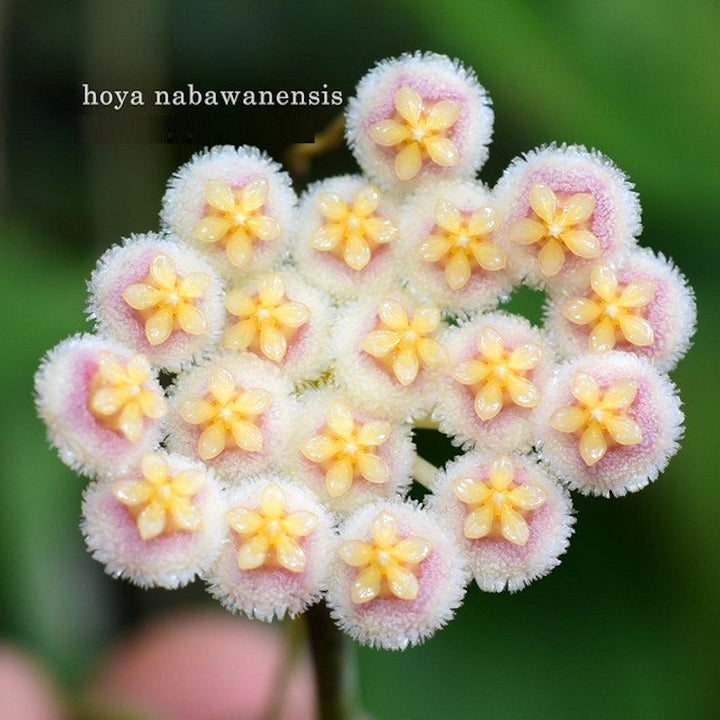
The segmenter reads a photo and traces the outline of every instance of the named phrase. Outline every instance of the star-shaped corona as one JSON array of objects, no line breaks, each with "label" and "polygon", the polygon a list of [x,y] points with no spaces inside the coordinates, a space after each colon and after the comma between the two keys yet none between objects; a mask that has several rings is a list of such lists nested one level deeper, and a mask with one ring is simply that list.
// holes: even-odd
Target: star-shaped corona
[{"label": "star-shaped corona", "polygon": [[241,289],[231,290],[226,299],[226,307],[229,313],[239,319],[225,331],[224,346],[234,350],[249,350],[258,352],[273,362],[281,362],[287,353],[288,343],[299,328],[307,323],[312,315],[310,309],[302,303],[288,300],[285,294],[285,287],[281,274],[272,274],[261,279],[257,294],[253,296]]},{"label": "star-shaped corona", "polygon": [[260,452],[263,447],[263,435],[257,424],[257,419],[270,406],[271,396],[269,392],[261,388],[238,389],[231,373],[222,367],[218,367],[210,374],[209,391],[205,396],[186,400],[179,409],[179,413],[184,420],[193,425],[200,425],[203,429],[197,444],[197,451],[200,458],[206,461],[217,457],[228,447],[236,447],[249,452]]},{"label": "star-shaped corona", "polygon": [[434,214],[436,223],[435,232],[423,241],[417,251],[421,259],[427,262],[444,264],[445,279],[449,287],[454,290],[462,289],[469,281],[474,266],[489,271],[498,271],[506,266],[507,259],[503,250],[487,238],[497,224],[497,215],[491,207],[481,207],[466,218],[451,201],[441,199],[436,205]]},{"label": "star-shaped corona", "polygon": [[342,496],[349,491],[354,480],[362,478],[371,483],[379,484],[386,483],[389,479],[389,468],[384,459],[377,454],[377,448],[387,440],[391,427],[389,421],[377,420],[361,423],[356,423],[350,411],[338,401],[329,407],[327,414],[327,424],[322,432],[307,440],[300,448],[303,455],[312,462],[321,465],[325,470],[325,484],[328,494],[332,497]]},{"label": "star-shaped corona", "polygon": [[447,132],[457,121],[460,111],[460,104],[451,100],[442,100],[436,103],[425,101],[418,92],[408,86],[403,86],[397,91],[394,101],[396,112],[394,117],[375,123],[367,130],[372,140],[380,146],[397,148],[394,164],[395,174],[400,181],[412,180],[420,171],[424,162],[429,159],[433,163],[443,167],[455,166],[459,161],[459,152],[455,144],[447,136]]},{"label": "star-shaped corona", "polygon": [[464,534],[466,538],[473,540],[495,535],[500,535],[513,544],[524,546],[529,539],[530,529],[525,519],[526,513],[539,507],[545,502],[547,494],[542,487],[515,483],[515,473],[512,461],[507,455],[501,455],[491,462],[486,479],[467,477],[459,478],[453,482],[453,491],[456,497],[469,508],[464,527]]},{"label": "star-shaped corona", "polygon": [[237,553],[237,565],[242,570],[252,570],[265,566],[279,566],[293,573],[301,573],[305,570],[306,558],[298,539],[309,535],[317,527],[318,517],[309,511],[302,510],[291,512],[286,511],[286,495],[282,488],[276,484],[269,484],[261,494],[258,508],[236,507],[229,510],[225,516],[231,529],[242,537],[242,541]]},{"label": "star-shaped corona", "polygon": [[194,469],[187,469],[170,476],[167,464],[159,453],[149,453],[144,456],[141,463],[142,478],[120,480],[114,483],[112,492],[116,499],[131,510],[135,517],[139,535],[144,540],[150,540],[164,533],[176,530],[195,531],[199,529],[202,523],[202,516],[191,500],[205,485],[205,471]]},{"label": "star-shaped corona", "polygon": [[554,429],[564,433],[576,433],[579,437],[579,450],[584,463],[588,466],[594,465],[604,457],[610,444],[626,445],[636,445],[642,442],[642,430],[630,412],[638,390],[637,382],[631,379],[620,379],[603,390],[589,373],[577,372],[571,379],[571,392],[577,403],[560,408],[554,412],[550,419],[550,424]]},{"label": "star-shaped corona", "polygon": [[534,343],[525,343],[511,350],[505,349],[505,343],[499,332],[490,326],[481,330],[478,336],[477,345],[479,353],[478,357],[458,364],[452,370],[452,376],[457,382],[471,387],[475,395],[474,408],[480,420],[487,421],[497,416],[508,402],[529,409],[535,407],[540,399],[540,392],[538,387],[526,377],[526,373],[536,367],[541,362],[542,348]]},{"label": "star-shaped corona", "polygon": [[447,361],[447,351],[437,340],[429,336],[436,331],[440,322],[440,313],[438,309],[430,306],[418,309],[411,320],[401,304],[393,299],[386,299],[380,302],[377,312],[381,326],[366,335],[361,344],[361,349],[386,365],[400,384],[404,386],[412,384],[416,379],[421,366],[432,367],[441,365]]},{"label": "star-shaped corona", "polygon": [[164,396],[160,391],[147,386],[151,376],[151,365],[143,355],[135,355],[124,365],[110,352],[102,351],[98,353],[98,368],[90,381],[90,395],[88,405],[91,413],[107,427],[119,431],[131,442],[137,442],[142,435],[144,418],[162,418],[167,412],[167,404]]},{"label": "star-shaped corona", "polygon": [[235,188],[221,180],[214,179],[207,182],[205,188],[205,198],[208,212],[195,226],[193,234],[195,239],[207,243],[220,243],[225,246],[227,257],[235,268],[245,267],[249,262],[253,253],[253,245],[255,241],[269,242],[278,238],[281,232],[280,224],[271,216],[263,213],[268,197],[269,183],[265,177],[257,177],[242,187]]},{"label": "star-shaped corona", "polygon": [[150,345],[158,345],[166,342],[175,329],[179,329],[191,335],[200,335],[208,332],[208,324],[205,316],[195,303],[205,295],[211,279],[208,274],[201,272],[189,273],[183,277],[178,277],[174,263],[168,255],[159,252],[151,261],[148,276],[144,282],[128,286],[122,293],[122,297],[129,306],[141,313],[145,321],[145,335]]},{"label": "star-shaped corona", "polygon": [[393,221],[377,214],[381,197],[377,187],[370,185],[361,189],[355,196],[353,202],[346,202],[338,193],[329,191],[321,192],[316,199],[317,207],[325,222],[314,234],[311,241],[312,247],[323,252],[329,252],[341,259],[351,268],[356,271],[362,271],[370,262],[374,251],[382,245],[389,243],[397,237],[398,227]]},{"label": "star-shaped corona", "polygon": [[582,296],[570,299],[563,305],[563,314],[570,321],[579,325],[586,325],[592,327],[588,339],[588,347],[591,352],[602,353],[612,350],[618,341],[624,341],[634,346],[643,347],[651,345],[654,341],[654,332],[652,326],[642,314],[645,307],[652,301],[655,291],[654,283],[650,280],[638,279],[623,285],[618,282],[616,271],[608,265],[597,265],[592,271],[590,285],[593,292],[592,297]]},{"label": "star-shaped corona", "polygon": [[542,274],[546,277],[556,276],[564,266],[567,252],[582,258],[589,259],[598,258],[602,253],[602,248],[598,239],[588,228],[595,208],[595,199],[590,193],[576,193],[565,198],[555,192],[549,186],[542,183],[536,183],[531,186],[528,197],[532,215],[517,220],[510,226],[509,233],[511,239],[521,245],[530,245],[539,244],[538,262]]},{"label": "star-shaped corona", "polygon": [[378,514],[371,527],[371,541],[351,540],[343,542],[338,551],[342,560],[349,565],[358,568],[358,573],[351,587],[351,598],[354,603],[363,604],[371,601],[380,596],[393,596],[402,600],[414,600],[417,596],[420,588],[414,568],[429,556],[432,546],[426,539],[419,537],[399,537],[396,520],[389,511],[384,510]]}]

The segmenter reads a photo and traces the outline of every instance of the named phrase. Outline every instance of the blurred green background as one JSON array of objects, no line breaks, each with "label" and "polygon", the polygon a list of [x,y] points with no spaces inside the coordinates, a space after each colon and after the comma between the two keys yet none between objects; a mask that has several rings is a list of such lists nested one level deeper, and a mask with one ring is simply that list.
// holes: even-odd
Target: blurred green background
[{"label": "blurred green background", "polygon": [[[222,142],[260,145],[278,159],[289,144],[310,139],[333,118],[333,108],[181,113],[90,112],[82,106],[81,83],[99,89],[204,88],[278,89],[330,87],[350,96],[357,81],[378,59],[418,48],[447,53],[474,67],[495,103],[495,140],[481,178],[493,184],[512,157],[541,143],[564,141],[594,146],[613,158],[635,183],[643,204],[643,243],[673,257],[696,289],[700,322],[693,349],[672,376],[681,389],[688,424],[682,450],[653,487],[616,501],[576,497],[577,531],[562,565],[548,577],[516,595],[484,595],[473,587],[455,620],[422,647],[399,654],[358,649],[361,704],[375,718],[436,718],[440,710],[452,717],[513,718],[720,718],[720,464],[716,453],[720,292],[717,281],[720,180],[720,5],[714,0],[494,0],[490,1],[366,0],[362,3],[292,2],[83,1],[0,1],[0,244],[0,323],[6,335],[0,362],[2,380],[0,542],[0,635],[37,654],[68,689],[77,688],[103,650],[124,629],[171,606],[210,602],[197,587],[178,592],[143,592],[110,579],[87,557],[77,525],[82,484],[49,450],[32,404],[32,377],[41,355],[65,336],[84,329],[84,284],[100,252],[124,235],[156,229],[159,204],[168,175],[197,149]],[[312,177],[355,170],[349,152],[340,150],[315,164]]]}]

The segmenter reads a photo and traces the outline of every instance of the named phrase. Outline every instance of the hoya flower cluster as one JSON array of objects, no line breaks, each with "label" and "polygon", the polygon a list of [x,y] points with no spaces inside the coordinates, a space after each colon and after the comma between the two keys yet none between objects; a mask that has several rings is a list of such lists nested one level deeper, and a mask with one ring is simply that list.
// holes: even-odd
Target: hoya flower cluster
[{"label": "hoya flower cluster", "polygon": [[[144,586],[178,587],[199,576],[225,607],[264,620],[297,614],[324,597],[340,627],[363,643],[397,650],[421,641],[450,619],[471,579],[484,591],[518,590],[559,564],[574,523],[569,489],[606,497],[640,489],[658,475],[678,447],[683,417],[675,388],[667,375],[686,350],[694,327],[694,296],[671,261],[638,246],[641,208],[625,175],[606,157],[578,146],[548,146],[516,158],[493,189],[475,178],[486,158],[494,120],[490,101],[472,72],[442,56],[416,53],[380,63],[361,81],[346,113],[346,133],[362,173],[325,179],[308,187],[298,198],[284,170],[255,147],[217,147],[196,155],[172,177],[162,203],[160,232],[132,236],[104,253],[90,279],[88,307],[96,332],[69,338],[48,353],[36,377],[37,406],[63,461],[91,480],[84,496],[82,526],[90,551],[114,574]],[[412,427],[434,424],[463,451],[440,472],[416,455]],[[499,308],[521,282],[546,293],[546,314],[541,328]],[[430,490],[422,503],[406,499],[413,477]]]}]

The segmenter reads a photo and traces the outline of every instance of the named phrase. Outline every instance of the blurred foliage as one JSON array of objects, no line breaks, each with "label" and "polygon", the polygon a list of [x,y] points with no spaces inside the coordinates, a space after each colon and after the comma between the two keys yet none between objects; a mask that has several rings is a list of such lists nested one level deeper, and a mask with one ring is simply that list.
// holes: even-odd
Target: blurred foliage
[{"label": "blurred foliage", "polygon": [[[200,602],[200,590],[145,593],[106,578],[85,553],[77,525],[82,486],[47,447],[32,405],[32,376],[42,353],[68,334],[83,330],[84,284],[100,251],[126,234],[154,229],[166,177],[198,148],[219,142],[260,145],[278,158],[290,143],[306,139],[333,118],[333,108],[165,114],[149,128],[118,112],[92,118],[81,104],[81,83],[100,88],[252,88],[339,88],[348,98],[360,76],[380,58],[416,48],[445,52],[474,67],[493,99],[496,113],[495,138],[483,179],[493,183],[513,156],[544,142],[575,142],[599,148],[629,174],[642,198],[645,231],[641,241],[674,258],[696,287],[701,317],[694,347],[674,375],[682,393],[688,423],[683,447],[665,474],[647,491],[617,501],[577,498],[577,533],[561,567],[519,595],[483,595],[473,587],[454,622],[423,646],[400,654],[358,649],[362,703],[375,718],[462,716],[493,718],[708,718],[720,716],[715,662],[720,644],[720,522],[720,467],[713,449],[720,389],[716,371],[720,300],[715,272],[719,261],[715,213],[720,195],[720,6],[713,0],[561,0],[547,4],[531,0],[367,1],[360,5],[320,2],[110,2],[106,0],[67,3],[29,0],[0,4],[4,168],[0,321],[8,339],[0,358],[4,409],[0,437],[2,463],[0,633],[36,652],[69,684],[77,683],[119,628],[173,603]],[[349,152],[342,150],[317,162],[315,176],[354,171]],[[529,294],[517,301],[532,316],[537,300]]]}]

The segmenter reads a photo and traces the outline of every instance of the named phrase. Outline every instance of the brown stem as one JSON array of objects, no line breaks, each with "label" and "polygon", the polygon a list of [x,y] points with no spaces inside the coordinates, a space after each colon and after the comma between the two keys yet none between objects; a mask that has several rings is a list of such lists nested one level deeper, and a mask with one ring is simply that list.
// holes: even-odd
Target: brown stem
[{"label": "brown stem", "polygon": [[355,684],[353,658],[350,653],[351,648],[349,638],[336,627],[324,602],[315,605],[308,610],[305,616],[308,636],[315,672],[319,720],[350,720],[354,717],[355,709],[354,696]]}]

